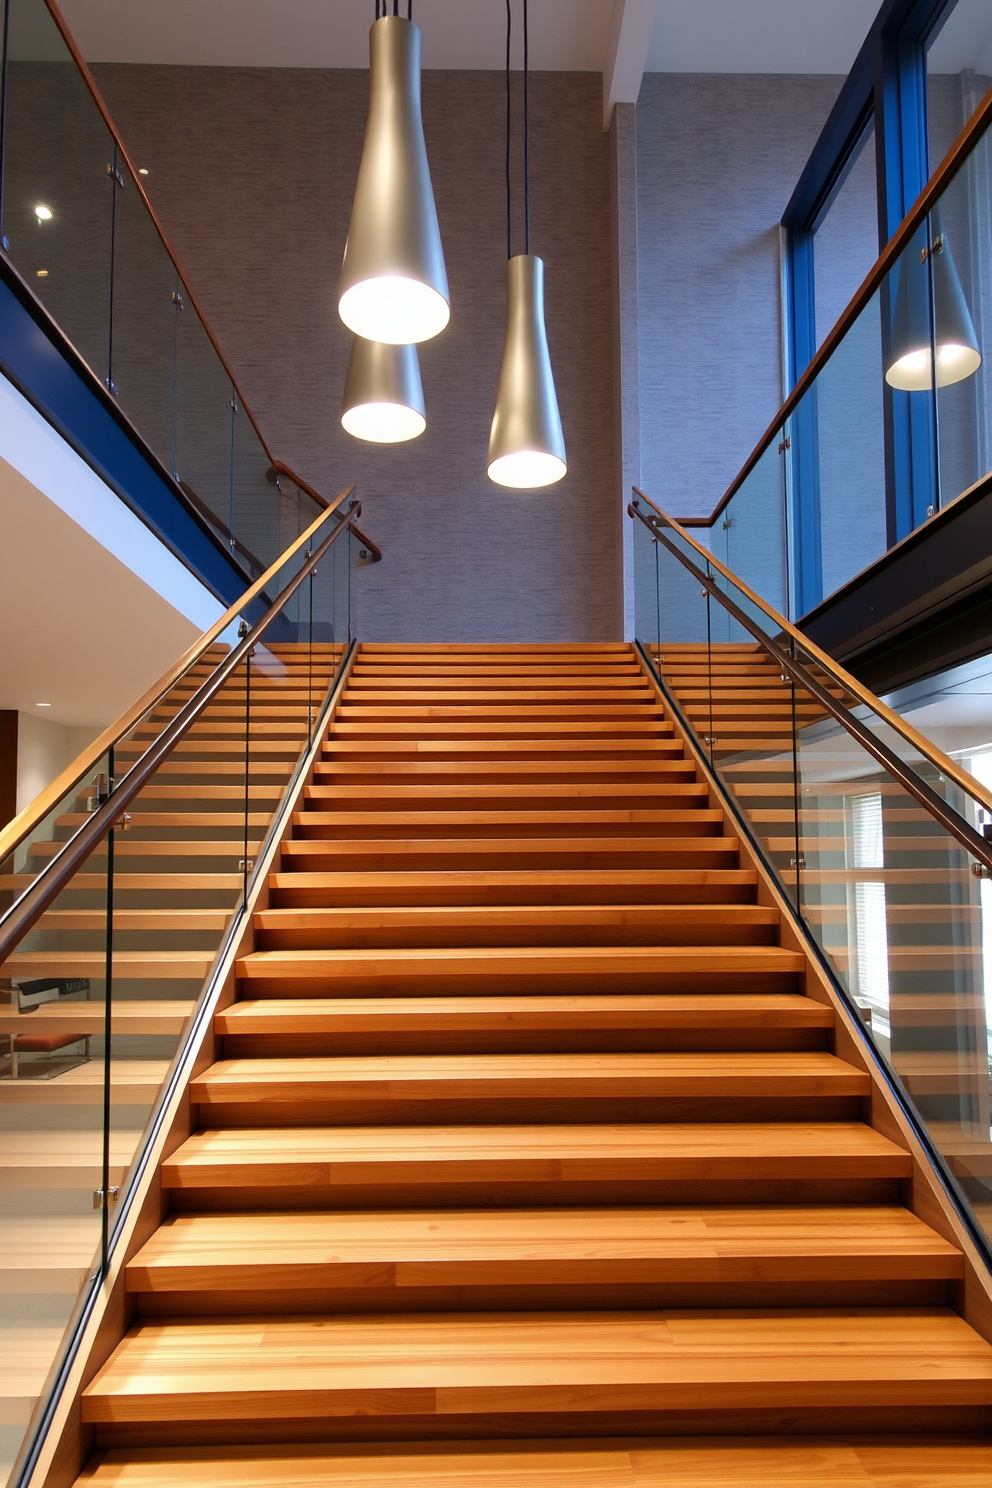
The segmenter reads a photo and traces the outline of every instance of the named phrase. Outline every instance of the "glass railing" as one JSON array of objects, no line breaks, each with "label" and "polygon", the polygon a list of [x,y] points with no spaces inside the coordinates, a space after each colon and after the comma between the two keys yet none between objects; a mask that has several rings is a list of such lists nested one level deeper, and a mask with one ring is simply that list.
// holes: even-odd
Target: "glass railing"
[{"label": "glass railing", "polygon": [[643,500],[632,504],[637,582],[636,635],[655,673],[751,840],[839,987],[850,1002],[990,1257],[992,1253],[992,1014],[986,999],[986,957],[992,953],[992,925],[983,919],[982,885],[992,868],[992,845],[979,830],[992,802],[989,791],[827,658],[685,530]]},{"label": "glass railing", "polygon": [[[355,631],[356,569],[375,556],[351,526],[361,507],[346,496],[306,524],[282,557],[217,625],[144,707],[106,735],[100,752],[89,751],[82,772],[71,769],[33,814],[5,830],[0,868],[0,1202],[0,1348],[4,1357],[0,1446],[4,1479],[36,1417],[88,1299],[106,1273],[116,1217],[122,1210],[149,1120],[199,998],[246,902],[265,842],[315,740]],[[298,522],[310,514],[301,499]]]},{"label": "glass railing", "polygon": [[688,528],[706,530],[705,545],[785,616],[801,616],[878,559],[888,548],[992,473],[992,132],[992,95],[990,91],[787,399],[739,474],[710,516],[681,519]]},{"label": "glass railing", "polygon": [[130,161],[73,49],[44,0],[7,0],[6,69],[3,85],[1,231],[4,256],[71,343],[187,502],[246,575],[254,578],[280,555],[298,515],[305,526],[317,512],[296,514],[298,490],[274,469],[272,457],[148,203],[138,162]]}]

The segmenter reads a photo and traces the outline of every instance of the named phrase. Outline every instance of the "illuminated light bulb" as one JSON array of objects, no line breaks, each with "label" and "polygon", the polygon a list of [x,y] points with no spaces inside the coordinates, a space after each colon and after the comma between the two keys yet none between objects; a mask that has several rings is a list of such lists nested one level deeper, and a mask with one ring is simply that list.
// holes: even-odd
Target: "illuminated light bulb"
[{"label": "illuminated light bulb", "polygon": [[39,204],[34,208],[35,214],[39,221],[48,221],[52,219],[53,215],[52,211],[47,205]]},{"label": "illuminated light bulb", "polygon": [[345,385],[341,422],[346,432],[366,442],[385,444],[405,442],[419,436],[426,428],[425,402],[416,348],[413,344],[397,345],[354,337]]},{"label": "illuminated light bulb", "polygon": [[421,112],[421,32],[408,18],[387,15],[376,20],[370,31],[370,95],[368,121],[339,286],[339,315],[351,331],[367,340],[402,346],[433,338],[445,327],[450,315],[447,278],[425,144]]},{"label": "illuminated light bulb", "polygon": [[562,480],[567,470],[566,452],[544,323],[543,260],[527,253],[509,259],[506,268],[507,294],[507,325],[489,446],[487,473],[495,483],[517,489],[536,489]]}]

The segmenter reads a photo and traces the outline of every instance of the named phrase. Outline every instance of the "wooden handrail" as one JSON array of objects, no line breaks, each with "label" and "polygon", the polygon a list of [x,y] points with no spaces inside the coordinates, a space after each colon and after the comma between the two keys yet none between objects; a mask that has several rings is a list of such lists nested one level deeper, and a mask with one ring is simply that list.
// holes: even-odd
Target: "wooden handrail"
[{"label": "wooden handrail", "polygon": [[374,541],[370,539],[366,533],[353,522],[349,524],[353,534],[369,551],[372,561],[377,562],[381,561],[383,556],[382,551]]},{"label": "wooden handrail", "polygon": [[275,577],[289,560],[305,546],[330,513],[337,509],[355,490],[353,483],[332,502],[327,503],[316,519],[244,593],[163,675],[150,689],[94,740],[43,790],[16,816],[0,830],[0,861],[7,857],[59,802],[101,759],[115,743],[174,686],[176,682],[239,615],[243,609],[261,594],[269,580]]},{"label": "wooden handrail", "polygon": [[[715,569],[742,595],[768,618],[774,633],[787,636],[836,682],[898,734],[945,776],[992,814],[992,792],[973,776],[964,771],[947,755],[871,692],[856,678],[806,636],[685,530],[680,521],[668,515],[660,506],[637,487],[633,487],[636,497],[645,501],[667,526],[671,527],[705,562]],[[645,522],[643,514],[633,509],[630,514]]]},{"label": "wooden handrail", "polygon": [[182,283],[185,291],[203,326],[205,332],[235,391],[237,399],[247,415],[267,457],[271,462],[272,456],[256,419],[221,348],[215,333],[181,267],[176,253],[153,206],[141,181],[140,175],[104,101],[88,66],[83,58],[55,0],[44,1],[65,44],[82,76],[103,120],[132,176],[135,185]]},{"label": "wooden handrail", "polygon": [[870,270],[867,276],[800,376],[759,441],[708,517],[691,516],[678,519],[682,526],[712,527],[779,434],[785,422],[799,405],[909,243],[912,237],[971,153],[980,136],[992,122],[992,92],[990,88]]},{"label": "wooden handrail", "polygon": [[327,499],[283,461],[277,460],[272,460],[271,467],[276,474],[287,477],[319,505],[327,506]]}]

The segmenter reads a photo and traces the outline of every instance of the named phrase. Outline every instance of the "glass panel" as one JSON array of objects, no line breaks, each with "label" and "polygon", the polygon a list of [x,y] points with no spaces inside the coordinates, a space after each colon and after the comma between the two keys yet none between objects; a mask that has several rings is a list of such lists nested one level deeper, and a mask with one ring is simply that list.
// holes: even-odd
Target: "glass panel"
[{"label": "glass panel", "polygon": [[[979,1223],[992,1233],[992,1130],[990,1126],[990,1026],[985,977],[986,954],[992,945],[990,880],[975,873],[971,851],[936,819],[900,775],[888,769],[838,719],[815,685],[820,682],[912,767],[914,776],[950,802],[966,822],[981,828],[990,816],[973,796],[951,784],[869,708],[847,696],[815,663],[725,577],[716,577],[712,611],[725,599],[740,612],[720,628],[711,616],[709,646],[697,647],[693,670],[686,667],[677,614],[658,627],[654,575],[645,561],[637,574],[645,583],[641,629],[650,632],[648,651],[767,863],[800,913],[918,1115]],[[703,573],[709,560],[668,528],[661,535]],[[988,748],[968,756],[976,780],[992,782]],[[666,587],[665,561],[677,561],[663,543],[657,543],[659,588]],[[809,666],[793,677],[788,658],[792,653]],[[782,659],[774,651],[782,642],[791,649]]]},{"label": "glass panel", "polygon": [[992,469],[992,372],[988,361],[992,343],[992,141],[987,131],[945,192],[930,221],[930,262],[938,368],[936,396],[940,505],[945,505]]},{"label": "glass panel", "polygon": [[233,459],[235,415],[233,386],[185,288],[180,286],[176,320],[175,474],[185,492],[208,517],[249,573],[253,570],[250,561],[237,548],[233,525],[234,506]]},{"label": "glass panel", "polygon": [[[278,615],[168,753],[50,906],[0,966],[5,1011],[0,1012],[0,1234],[17,1280],[0,1295],[0,1345],[17,1370],[20,1390],[0,1427],[0,1451],[11,1464],[84,1289],[96,1276],[148,1117],[234,910],[241,905],[273,814],[312,739],[346,644],[353,594],[351,540],[344,531],[321,562],[319,580],[304,579],[297,614]],[[229,655],[238,638],[233,624],[0,865],[1,908],[8,908],[100,806]],[[270,587],[274,598],[305,561],[298,555]],[[341,518],[332,512],[312,541],[317,546],[336,529]],[[268,497],[278,512],[280,493],[273,484]],[[257,627],[263,612],[257,603],[249,608]]]},{"label": "glass panel", "polygon": [[813,241],[814,269],[814,303],[816,346],[820,345],[875,263],[879,253],[874,128],[873,121],[862,135],[850,157],[828,206],[815,229]]},{"label": "glass panel", "polygon": [[119,160],[120,181],[116,185],[114,216],[114,255],[111,376],[122,409],[167,469],[171,472],[174,464],[173,434],[175,353],[178,279],[174,264],[158,232],[135,179],[123,161]]},{"label": "glass panel", "polygon": [[113,139],[42,0],[10,0],[8,77],[6,106],[3,223],[10,259],[102,382],[107,378],[110,306]]},{"label": "glass panel", "polygon": [[927,113],[931,169],[938,165],[992,83],[992,14],[986,0],[956,0],[946,14],[946,19],[929,44],[927,56]]},{"label": "glass panel", "polygon": [[784,439],[780,438],[767,449],[713,526],[711,542],[713,552],[750,587],[783,613],[789,610],[788,522]]},{"label": "glass panel", "polygon": [[232,528],[242,556],[255,572],[261,572],[275,561],[286,545],[281,540],[282,519],[280,493],[275,483],[274,472],[270,475],[271,463],[259,437],[244,409],[238,404],[234,414]]}]

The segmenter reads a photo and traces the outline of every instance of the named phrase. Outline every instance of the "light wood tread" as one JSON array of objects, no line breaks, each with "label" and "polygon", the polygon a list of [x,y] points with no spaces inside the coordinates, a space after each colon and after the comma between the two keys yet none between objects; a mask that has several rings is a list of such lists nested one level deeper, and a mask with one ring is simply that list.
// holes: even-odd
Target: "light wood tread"
[{"label": "light wood tread", "polygon": [[294,813],[293,824],[297,830],[314,837],[332,836],[335,831],[365,828],[374,836],[373,828],[387,827],[406,830],[413,839],[426,829],[450,827],[483,829],[497,826],[510,830],[532,827],[583,827],[668,826],[698,829],[701,835],[709,828],[720,828],[725,820],[723,811],[698,806],[683,811],[677,808],[609,810],[529,810],[467,811],[449,810],[389,811],[324,811],[308,809]]},{"label": "light wood tread", "polygon": [[992,1474],[992,1437],[924,1439],[762,1437],[753,1436],[565,1441],[463,1441],[450,1443],[262,1446],[211,1448],[116,1449],[97,1453],[78,1480],[79,1488],[174,1488],[178,1481],[190,1488],[408,1488],[649,1488],[917,1488],[986,1488]]},{"label": "light wood tread", "polygon": [[573,1029],[802,1028],[833,1028],[834,1016],[830,1007],[794,994],[637,995],[561,996],[342,998],[317,998],[240,1001],[214,1016],[214,1027],[222,1035],[285,1033],[484,1030]]},{"label": "light wood tread", "polygon": [[[655,756],[681,757],[685,748],[681,742],[657,731],[650,737],[617,737],[613,739],[549,737],[526,739],[479,737],[460,737],[452,732],[424,739],[418,729],[411,738],[391,739],[383,737],[347,738],[333,732],[324,745],[324,758],[370,755],[373,759],[379,756],[384,761],[406,757],[416,760],[420,756],[443,753],[462,757],[467,761],[484,755],[502,756],[509,752],[521,759],[545,756],[579,756],[651,759]],[[237,747],[220,742],[206,740],[187,744],[189,749],[224,749]]]},{"label": "light wood tread", "polygon": [[626,946],[433,948],[256,951],[237,961],[237,975],[246,981],[344,976],[431,978],[539,973],[611,977],[626,973],[642,974],[798,974],[806,964],[800,953],[776,946]]},{"label": "light wood tread", "polygon": [[[77,1033],[80,1037],[103,1034],[105,1022],[105,1004],[100,1001],[76,1002],[65,1001],[41,1005],[28,1016],[0,1007],[0,1032],[6,1034]],[[166,1034],[176,1036],[180,1034],[194,1006],[193,1000],[126,1000],[113,998],[111,1011],[113,1031],[119,1035],[136,1034]]]},{"label": "light wood tread", "polygon": [[[224,930],[231,915],[224,909],[185,908],[179,911],[172,909],[130,909],[115,907],[113,915],[114,927],[123,930],[153,931],[157,933],[194,931],[198,933]],[[74,910],[60,909],[47,911],[38,923],[40,928],[56,931],[102,930],[106,927],[107,917],[105,910]]]},{"label": "light wood tread", "polygon": [[371,907],[428,904],[566,904],[640,901],[654,904],[659,898],[669,903],[694,903],[709,895],[719,902],[753,899],[758,873],[752,868],[698,869],[591,869],[574,867],[566,869],[466,869],[346,872],[308,872],[274,873],[268,881],[279,902],[313,906],[348,905]]},{"label": "light wood tread", "polygon": [[[412,838],[347,838],[285,841],[282,848],[284,862],[357,857],[491,859],[556,857],[577,858],[584,856],[615,859],[681,857],[689,859],[707,857],[725,862],[737,856],[740,841],[734,836],[604,836],[584,836]],[[205,844],[156,844],[173,851],[203,851]],[[225,853],[238,852],[237,843],[224,844]],[[210,846],[209,856],[225,855]],[[618,861],[616,866],[642,866]]]},{"label": "light wood tread", "polygon": [[[190,979],[202,981],[213,962],[213,952],[205,950],[190,951],[179,950],[131,951],[115,949],[113,957],[114,971],[117,977],[152,979]],[[106,970],[106,951],[46,951],[14,951],[5,964],[6,976],[28,978],[44,976],[103,978]],[[28,1025],[22,1017],[25,1032]]]},{"label": "light wood tread", "polygon": [[[314,949],[334,943],[356,945],[352,937],[364,935],[380,937],[375,944],[390,944],[381,937],[503,934],[517,936],[549,934],[581,945],[583,937],[608,932],[638,940],[651,933],[661,937],[660,943],[694,944],[697,936],[708,945],[714,938],[734,942],[752,935],[770,934],[780,921],[776,909],[745,904],[646,905],[522,905],[458,907],[454,905],[353,909],[326,908],[318,909],[275,908],[256,912],[255,923],[267,949],[290,945],[291,936],[300,949]],[[416,940],[396,940],[396,944],[415,944]]]},{"label": "light wood tread", "polygon": [[[0,1104],[48,1106],[69,1105],[99,1105],[103,1102],[104,1067],[102,1059],[93,1059],[67,1070],[50,1080],[6,1079],[0,1082]],[[116,1104],[146,1105],[156,1098],[168,1068],[167,1060],[151,1060],[113,1058],[111,1064],[111,1099]]]},{"label": "light wood tread", "polygon": [[189,1084],[191,1100],[208,1105],[245,1102],[373,1099],[400,1103],[427,1099],[454,1100],[531,1098],[596,1099],[711,1097],[815,1098],[826,1095],[867,1096],[872,1088],[869,1075],[829,1053],[818,1051],[758,1052],[677,1052],[651,1053],[544,1053],[275,1057],[220,1060]]},{"label": "light wood tread", "polygon": [[407,1317],[216,1319],[137,1324],[82,1395],[83,1422],[204,1419],[237,1420],[360,1414],[369,1409],[412,1416],[520,1411],[663,1410],[834,1406],[992,1404],[992,1347],[949,1309],[862,1309],[684,1313],[411,1315]]},{"label": "light wood tread", "polygon": [[615,805],[621,808],[649,809],[667,800],[678,802],[697,800],[705,803],[709,789],[703,784],[673,780],[633,784],[587,783],[581,782],[507,785],[491,783],[434,786],[412,784],[363,786],[336,784],[332,786],[310,785],[304,789],[304,798],[317,804],[317,809],[333,809],[339,811],[367,809],[381,810],[387,807],[414,809],[422,804],[429,809],[436,802],[438,809],[480,809],[545,807],[546,803],[564,801],[583,808],[608,809]]},{"label": "light wood tread", "polygon": [[[5,1131],[0,1139],[0,1178],[5,1189],[49,1189],[55,1187],[84,1188],[98,1186],[103,1156],[102,1132],[98,1130],[48,1129],[32,1131]],[[112,1169],[121,1174],[131,1161],[141,1135],[140,1130],[116,1129],[110,1135],[110,1160]]]},{"label": "light wood tread", "polygon": [[875,1130],[857,1122],[774,1123],[399,1127],[317,1127],[203,1130],[194,1134],[163,1162],[163,1181],[167,1187],[304,1187],[311,1191],[338,1186],[465,1184],[479,1181],[533,1183],[552,1193],[556,1184],[587,1181],[700,1181],[904,1178],[913,1173],[911,1156]]},{"label": "light wood tread", "polygon": [[261,1291],[334,1284],[395,1288],[441,1284],[530,1284],[675,1281],[828,1280],[838,1278],[955,1278],[964,1274],[962,1253],[902,1207],[866,1208],[656,1208],[317,1213],[281,1213],[180,1215],[169,1218],[127,1266],[128,1291]]},{"label": "light wood tread", "polygon": [[491,780],[496,783],[517,777],[558,780],[587,776],[592,782],[606,775],[621,775],[625,778],[647,779],[651,784],[661,783],[666,776],[691,781],[695,779],[695,766],[686,759],[660,756],[654,759],[635,758],[543,759],[502,758],[497,755],[491,761],[465,760],[437,761],[416,759],[351,761],[343,760],[318,760],[315,765],[315,779],[349,780],[358,777],[388,777],[393,784],[405,777],[411,780],[426,779]]}]

